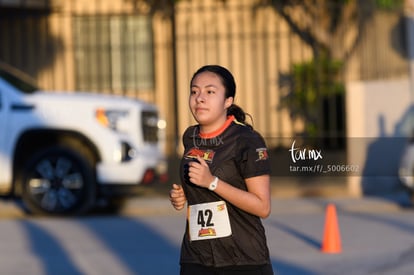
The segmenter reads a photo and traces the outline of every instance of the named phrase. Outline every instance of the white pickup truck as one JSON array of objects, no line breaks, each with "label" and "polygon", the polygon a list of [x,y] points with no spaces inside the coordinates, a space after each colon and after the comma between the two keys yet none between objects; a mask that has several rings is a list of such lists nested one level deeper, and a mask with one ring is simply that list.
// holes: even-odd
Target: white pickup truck
[{"label": "white pickup truck", "polygon": [[166,173],[166,165],[162,145],[162,133],[166,123],[158,118],[158,109],[154,105],[130,98],[89,93],[71,92],[42,92],[22,73],[0,63],[0,196],[21,198],[26,209],[34,214],[53,215],[77,215],[86,213],[102,199],[112,202],[134,195],[138,185],[156,180],[158,176]]}]

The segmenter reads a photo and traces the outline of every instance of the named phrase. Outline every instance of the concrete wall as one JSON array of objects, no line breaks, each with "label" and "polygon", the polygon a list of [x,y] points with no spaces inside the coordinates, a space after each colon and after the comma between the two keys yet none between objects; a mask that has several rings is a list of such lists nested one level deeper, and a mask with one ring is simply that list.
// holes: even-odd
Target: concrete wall
[{"label": "concrete wall", "polygon": [[[349,177],[349,192],[354,196],[369,195],[378,195],[386,197],[394,193],[401,193],[402,188],[397,177],[399,162],[409,133],[412,126],[413,108],[410,83],[409,78],[383,81],[351,82],[347,84],[346,105],[348,146],[347,151],[347,160],[348,164],[359,166],[359,172]],[[411,120],[408,119],[411,114]]]}]

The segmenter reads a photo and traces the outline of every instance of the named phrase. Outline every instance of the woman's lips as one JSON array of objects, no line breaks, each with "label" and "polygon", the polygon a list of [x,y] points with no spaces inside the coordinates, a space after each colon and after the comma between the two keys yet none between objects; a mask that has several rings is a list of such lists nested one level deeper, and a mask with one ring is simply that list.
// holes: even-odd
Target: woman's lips
[{"label": "woman's lips", "polygon": [[195,110],[196,112],[200,112],[201,110],[201,112],[209,110],[205,108],[196,108]]}]

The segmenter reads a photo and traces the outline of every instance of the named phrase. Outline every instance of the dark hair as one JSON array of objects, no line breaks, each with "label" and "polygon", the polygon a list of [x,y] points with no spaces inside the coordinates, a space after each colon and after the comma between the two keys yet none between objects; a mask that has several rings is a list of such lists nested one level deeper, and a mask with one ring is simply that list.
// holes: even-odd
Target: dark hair
[{"label": "dark hair", "polygon": [[[231,97],[235,98],[236,90],[236,84],[233,76],[231,72],[227,69],[219,65],[205,65],[197,70],[194,74],[192,78],[190,83],[192,83],[195,77],[199,74],[205,72],[211,72],[217,75],[221,79],[222,83],[225,88],[225,98]],[[250,114],[245,113],[243,109],[237,105],[233,103],[227,110],[227,115],[233,115],[238,121],[248,125],[245,120],[246,120],[246,115],[251,118]]]}]

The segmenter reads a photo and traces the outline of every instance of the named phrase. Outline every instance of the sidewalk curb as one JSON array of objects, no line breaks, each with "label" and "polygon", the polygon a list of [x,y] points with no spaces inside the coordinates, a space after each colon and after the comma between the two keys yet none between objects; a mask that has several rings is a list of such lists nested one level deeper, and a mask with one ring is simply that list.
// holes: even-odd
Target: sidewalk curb
[{"label": "sidewalk curb", "polygon": [[[336,205],[339,212],[354,212],[387,213],[401,211],[402,209],[397,203],[379,198],[368,197],[360,198],[350,198],[346,197],[338,198],[284,198],[272,197],[272,214],[275,215],[283,214],[300,213],[306,214],[307,213],[323,212],[328,203],[332,203]],[[123,210],[121,214],[126,215],[141,215],[145,216],[154,215],[179,215],[186,211],[177,211],[172,207],[168,198],[166,197],[157,197],[155,198],[143,198],[131,200]]]},{"label": "sidewalk curb", "polygon": [[303,213],[307,213],[324,212],[326,207],[329,203],[333,203],[337,208],[339,212],[345,212],[386,213],[400,211],[402,210],[400,206],[394,202],[376,198],[350,198],[346,197],[340,198],[334,198],[272,198],[272,214],[276,215],[280,214]]},{"label": "sidewalk curb", "polygon": [[[335,203],[339,212],[357,212],[386,213],[405,210],[395,202],[379,198],[371,197],[356,198],[344,197],[322,198],[316,197],[306,198],[300,197],[288,198],[274,197],[272,199],[272,215],[295,214],[317,213],[325,211],[325,208],[328,203]],[[169,199],[165,196],[153,197],[150,196],[131,199],[120,212],[119,215],[132,216],[170,215],[185,215],[186,210],[177,211],[171,205]],[[28,216],[19,205],[12,200],[0,201],[0,218],[23,218]]]},{"label": "sidewalk curb", "polygon": [[17,202],[11,199],[3,199],[5,200],[0,200],[0,219],[9,218],[23,218],[27,216],[23,209],[19,206]]}]

